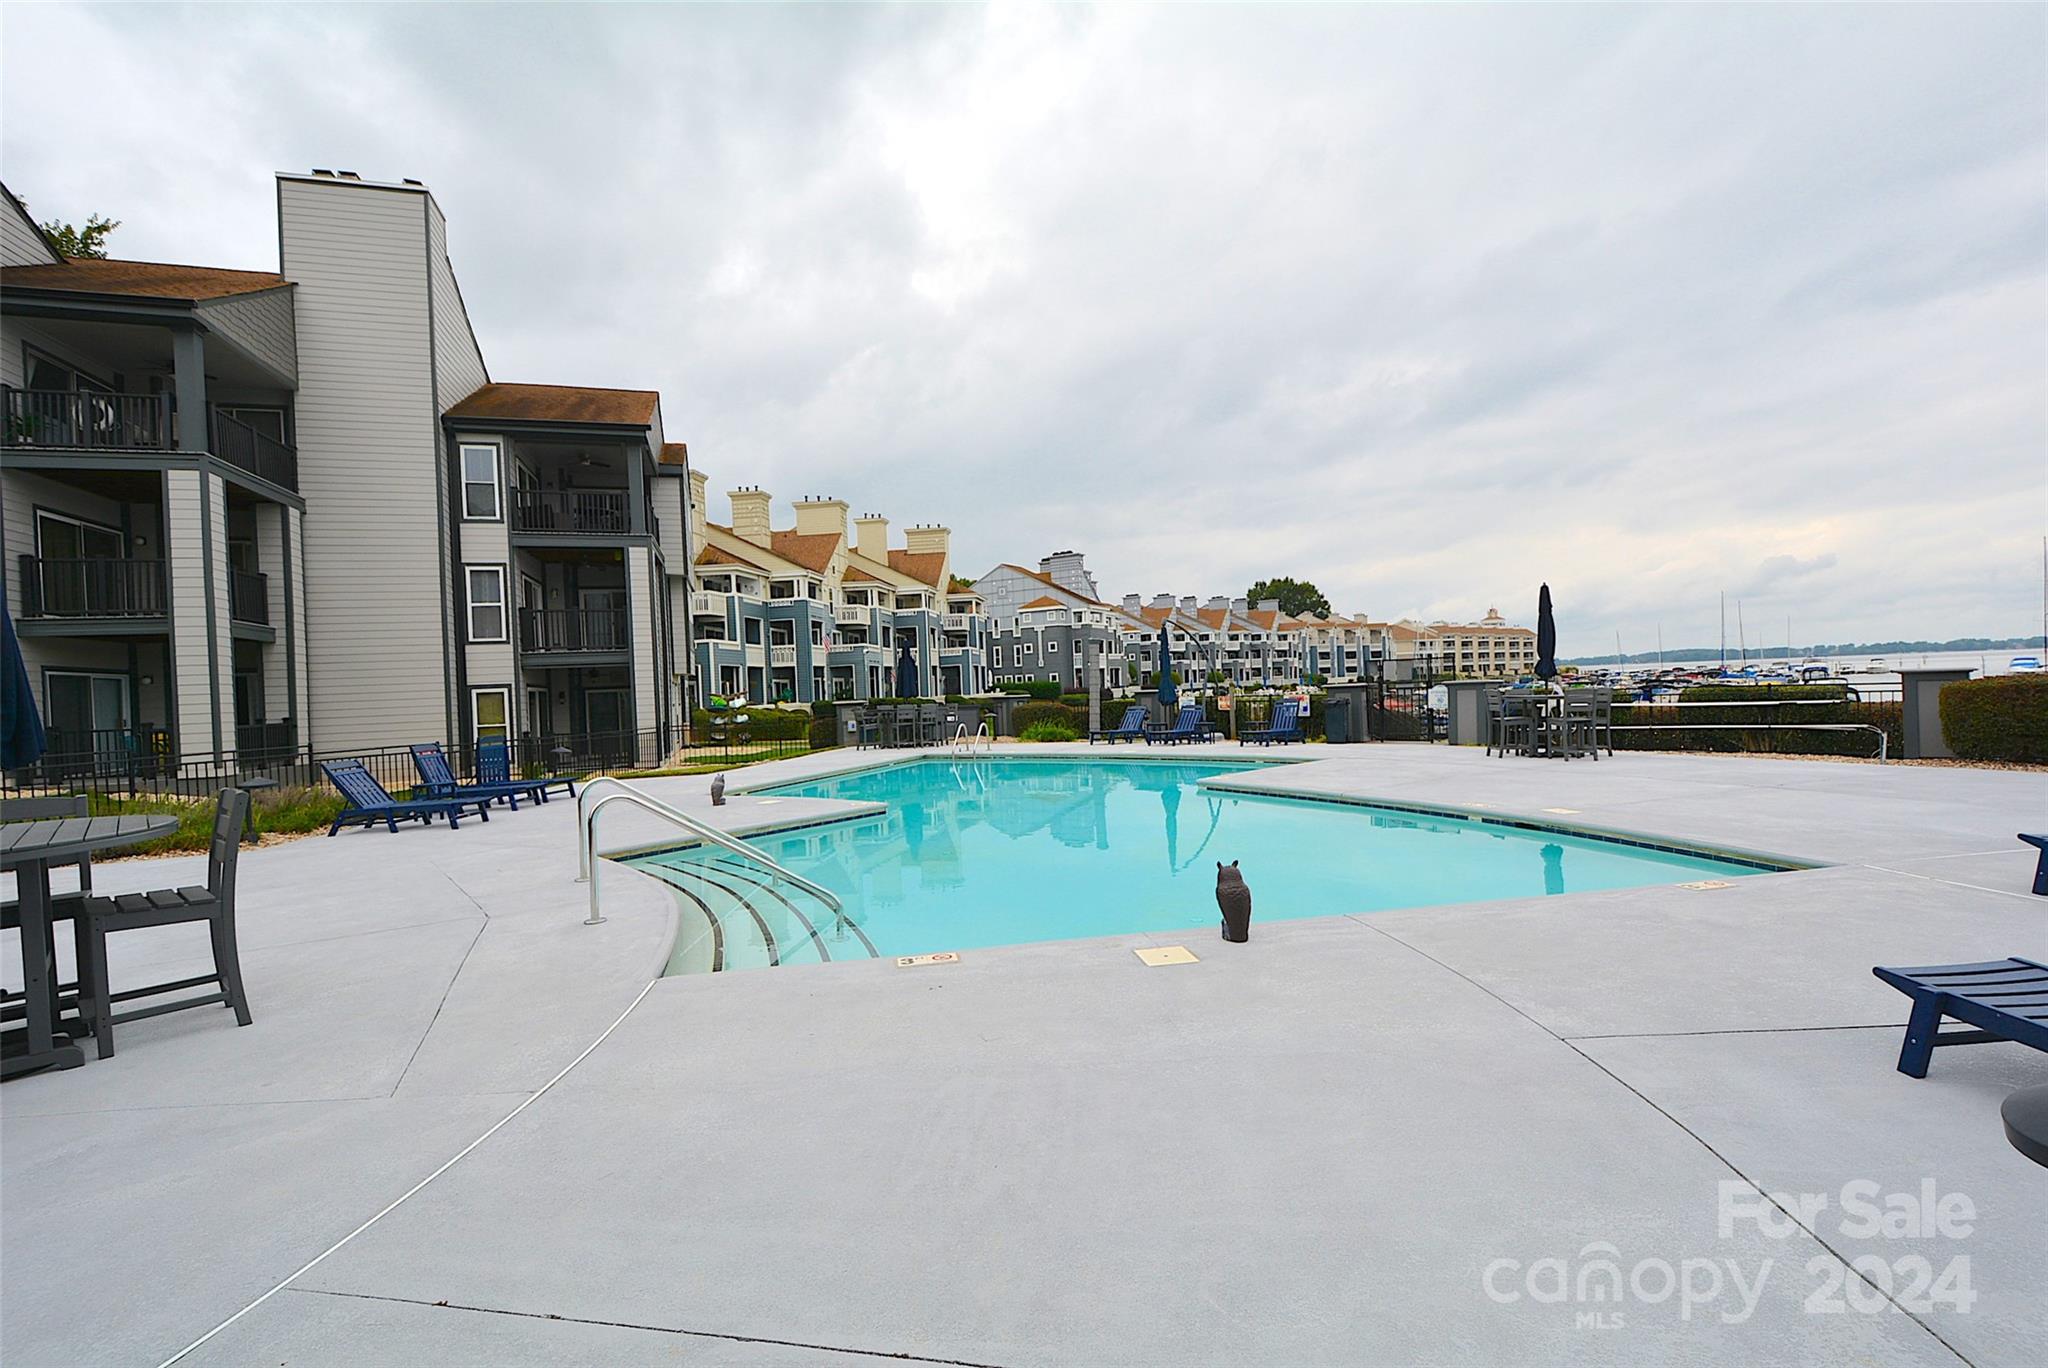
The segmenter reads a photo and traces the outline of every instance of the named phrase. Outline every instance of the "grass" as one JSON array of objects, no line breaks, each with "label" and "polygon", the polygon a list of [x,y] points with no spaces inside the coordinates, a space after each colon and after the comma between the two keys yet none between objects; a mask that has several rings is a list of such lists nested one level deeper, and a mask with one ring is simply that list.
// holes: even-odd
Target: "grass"
[{"label": "grass", "polygon": [[[809,751],[786,741],[773,745],[750,750],[719,752],[717,758],[706,757],[701,764],[666,765],[655,768],[611,771],[613,778],[636,779],[701,775],[805,754]],[[686,761],[689,754],[685,751],[681,753]]]},{"label": "grass", "polygon": [[[90,796],[91,815],[170,814],[180,818],[179,829],[169,836],[125,850],[121,853],[143,855],[204,852],[210,843],[214,816],[214,800],[163,796],[117,797],[95,794]],[[250,827],[257,834],[301,834],[325,829],[345,806],[339,794],[319,787],[298,787],[260,791],[252,796]]]}]

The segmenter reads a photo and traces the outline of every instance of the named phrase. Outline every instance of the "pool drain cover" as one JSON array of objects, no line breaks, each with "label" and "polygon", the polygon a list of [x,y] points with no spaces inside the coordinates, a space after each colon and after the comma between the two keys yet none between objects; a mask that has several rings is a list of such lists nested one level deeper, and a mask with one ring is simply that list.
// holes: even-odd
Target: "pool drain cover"
[{"label": "pool drain cover", "polygon": [[1155,967],[1169,965],[1194,963],[1199,962],[1197,956],[1183,946],[1170,946],[1138,949],[1134,952],[1144,965]]}]

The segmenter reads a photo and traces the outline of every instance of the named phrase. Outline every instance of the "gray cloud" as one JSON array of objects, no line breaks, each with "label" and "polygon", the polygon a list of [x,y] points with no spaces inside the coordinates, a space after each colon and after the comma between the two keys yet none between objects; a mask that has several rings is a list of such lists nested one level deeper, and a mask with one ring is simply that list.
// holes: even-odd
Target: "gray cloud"
[{"label": "gray cloud", "polygon": [[[1377,615],[1531,613],[1539,578],[1558,593],[1564,649],[1712,640],[1720,590],[1816,639],[2020,632],[2038,619],[2040,537],[2048,520],[2048,216],[2044,13],[2036,7],[1167,9],[744,7],[9,8],[1,18],[0,171],[41,214],[118,216],[123,254],[246,265],[275,262],[269,172],[318,165],[427,180],[451,216],[451,248],[495,376],[660,387],[668,421],[720,488],[757,481],[785,496],[832,491],[903,520],[949,521],[965,569],[1075,545],[1115,591],[1233,592],[1266,572],[1314,577],[1344,607]],[[92,98],[49,52],[95,53]]]}]

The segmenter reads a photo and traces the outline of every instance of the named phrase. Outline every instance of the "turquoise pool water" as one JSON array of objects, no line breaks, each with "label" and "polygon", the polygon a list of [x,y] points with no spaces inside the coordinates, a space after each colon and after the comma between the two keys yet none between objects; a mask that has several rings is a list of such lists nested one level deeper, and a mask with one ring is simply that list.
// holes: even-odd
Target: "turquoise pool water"
[{"label": "turquoise pool water", "polygon": [[1198,781],[1255,767],[1233,763],[1148,760],[926,759],[782,786],[768,794],[883,802],[886,813],[750,838],[768,856],[838,894],[843,914],[712,847],[645,856],[634,863],[681,888],[689,911],[671,972],[814,960],[909,955],[1110,934],[1214,927],[1216,863],[1237,860],[1254,897],[1254,925],[1292,918],[1738,877],[1761,872],[1757,866],[1480,821],[1350,805],[1243,795],[1200,788]]}]

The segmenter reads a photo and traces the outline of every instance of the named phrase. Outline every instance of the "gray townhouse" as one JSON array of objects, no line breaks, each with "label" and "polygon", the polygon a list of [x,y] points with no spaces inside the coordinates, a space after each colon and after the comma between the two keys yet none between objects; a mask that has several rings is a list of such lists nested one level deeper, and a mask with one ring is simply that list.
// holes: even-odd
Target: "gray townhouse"
[{"label": "gray townhouse", "polygon": [[673,586],[691,575],[685,450],[664,441],[658,397],[650,392],[493,382],[450,263],[446,219],[425,185],[320,171],[277,175],[278,271],[64,258],[10,193],[0,205],[0,564],[56,764],[101,767],[247,763],[298,750],[334,755],[434,739],[455,744],[498,735],[650,758],[673,743],[688,660],[671,614]]},{"label": "gray townhouse", "polygon": [[1050,680],[1069,692],[1088,689],[1090,666],[1099,669],[1103,689],[1122,689],[1139,678],[1127,652],[1127,639],[1142,625],[1120,609],[1103,602],[1082,554],[1067,550],[1042,558],[1036,571],[1009,563],[999,564],[974,582],[991,621],[990,670],[995,684]]}]

